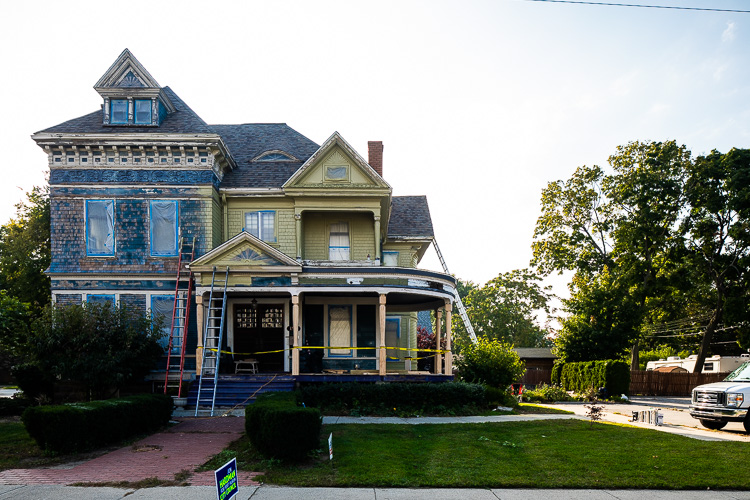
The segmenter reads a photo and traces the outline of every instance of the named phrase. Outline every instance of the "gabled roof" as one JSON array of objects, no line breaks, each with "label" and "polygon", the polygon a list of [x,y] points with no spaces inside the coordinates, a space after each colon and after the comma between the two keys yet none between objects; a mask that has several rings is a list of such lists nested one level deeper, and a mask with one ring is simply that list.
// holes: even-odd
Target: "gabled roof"
[{"label": "gabled roof", "polygon": [[83,116],[62,123],[36,133],[87,134],[121,134],[125,133],[162,134],[168,133],[191,134],[216,134],[197,114],[168,87],[164,87],[163,90],[177,110],[167,115],[159,127],[146,127],[130,126],[126,128],[121,127],[105,126],[102,122],[102,111],[98,110]]},{"label": "gabled roof", "polygon": [[284,271],[301,271],[301,266],[297,261],[246,231],[243,231],[192,262],[189,266],[193,271],[207,269],[213,266],[232,266],[232,271],[237,271],[263,268]]},{"label": "gabled roof", "polygon": [[390,185],[372,168],[340,134],[336,131],[323,143],[285,183],[283,187],[287,188],[292,186],[304,177],[308,169],[315,165],[330,151],[335,147],[340,147],[355,163],[366,177],[367,177],[377,186],[383,188],[391,189]]},{"label": "gabled roof", "polygon": [[119,88],[132,87],[161,88],[158,83],[133,55],[130,51],[126,48],[95,85],[95,89],[111,88],[114,87]]},{"label": "gabled roof", "polygon": [[387,238],[392,239],[431,239],[435,236],[426,196],[394,196],[392,199],[390,220],[389,220]]},{"label": "gabled roof", "polygon": [[[237,164],[237,168],[226,175],[221,185],[222,188],[279,188],[301,167],[304,162],[318,150],[318,145],[284,123],[268,124],[210,125],[211,129],[221,136]],[[301,161],[280,161],[276,162],[252,161],[262,153],[276,150],[285,151]]]}]

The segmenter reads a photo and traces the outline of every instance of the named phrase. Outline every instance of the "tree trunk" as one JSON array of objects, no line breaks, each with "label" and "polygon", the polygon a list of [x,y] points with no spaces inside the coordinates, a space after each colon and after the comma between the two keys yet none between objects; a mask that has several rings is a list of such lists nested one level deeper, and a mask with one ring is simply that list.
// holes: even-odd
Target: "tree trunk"
[{"label": "tree trunk", "polygon": [[639,370],[639,354],[640,348],[639,343],[639,339],[636,339],[631,350],[631,371],[635,371]]},{"label": "tree trunk", "polygon": [[723,316],[723,294],[719,293],[719,297],[716,308],[706,328],[698,353],[693,373],[702,373],[704,363],[709,351],[713,335]]}]

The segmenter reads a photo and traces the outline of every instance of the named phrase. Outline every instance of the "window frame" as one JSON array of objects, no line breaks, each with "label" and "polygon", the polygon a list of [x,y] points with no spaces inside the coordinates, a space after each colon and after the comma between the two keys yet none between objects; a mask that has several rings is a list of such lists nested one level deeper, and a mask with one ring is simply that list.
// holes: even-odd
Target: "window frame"
[{"label": "window frame", "polygon": [[[386,349],[386,362],[389,361],[388,352],[389,343],[388,340],[389,337],[388,332],[388,326],[389,322],[396,323],[396,338],[395,336],[396,344],[389,347],[400,347],[401,330],[401,326],[402,318],[399,316],[386,316],[385,321],[385,331],[384,333]],[[402,357],[397,356],[391,358],[390,361],[403,361]],[[402,352],[397,350],[396,353],[398,354]]]},{"label": "window frame", "polygon": [[[118,99],[110,99],[110,119],[109,124],[127,125],[129,122],[128,118],[129,112],[129,99],[116,98]],[[115,120],[115,103],[124,103],[125,107],[124,120]]]},{"label": "window frame", "polygon": [[[343,262],[351,261],[351,225],[349,221],[338,221],[329,223],[328,228],[329,243],[328,246],[328,261]],[[342,224],[346,224],[347,230],[346,234],[347,238],[347,246],[332,245],[332,237],[334,234],[339,235],[343,235],[343,232],[339,232],[333,233],[332,229],[334,225],[340,225]],[[333,258],[332,249],[347,249],[347,258]]]},{"label": "window frame", "polygon": [[[170,329],[172,325],[172,315],[174,312],[174,295],[168,294],[151,294],[149,304],[149,312],[152,318],[154,318],[154,299],[171,302],[172,306],[172,312],[164,316],[165,320],[161,330],[164,335],[158,342],[162,347],[165,353],[167,352],[169,344]],[[180,353],[181,346],[173,346],[173,353]]]},{"label": "window frame", "polygon": [[[277,225],[276,216],[276,210],[255,210],[253,211],[248,211],[244,212],[243,230],[263,241],[267,243],[274,244],[278,242],[278,239],[276,229]],[[269,239],[264,238],[266,235],[263,229],[263,220],[267,218],[271,219],[272,225],[271,230],[273,238]],[[256,233],[253,232],[249,226],[248,221],[248,217],[254,214],[256,215]]]},{"label": "window frame", "polygon": [[[382,254],[383,254],[382,265],[388,267],[399,267],[398,262],[399,264],[399,252],[397,251],[383,251]],[[396,261],[394,265],[390,265],[386,263],[386,256],[392,257],[395,256],[395,261]]]},{"label": "window frame", "polygon": [[[149,200],[149,253],[151,257],[174,257],[178,256],[179,250],[179,204],[178,200]],[[153,208],[155,203],[168,203],[174,205],[175,220],[174,223],[174,246],[169,249],[169,251],[157,251],[154,247],[154,215]]]},{"label": "window frame", "polygon": [[[151,99],[135,99],[134,104],[133,123],[139,125],[151,125],[153,122],[153,107]],[[138,116],[138,103],[146,103],[148,108],[148,121],[139,121]]]},{"label": "window frame", "polygon": [[[326,182],[349,182],[350,176],[350,170],[348,165],[326,165],[324,171],[324,178]],[[345,174],[341,177],[334,177],[329,175],[329,172],[334,169],[343,169]]]},{"label": "window frame", "polygon": [[[117,304],[116,295],[117,294],[111,293],[109,294],[87,294],[85,303],[87,304],[100,305],[105,303],[105,301],[111,301],[112,307],[116,307]],[[92,298],[95,298],[95,300],[91,301]]]},{"label": "window frame", "polygon": [[[328,304],[326,312],[327,348],[329,358],[354,358],[354,347],[353,332],[354,328],[353,305],[351,304]],[[349,324],[349,343],[348,348],[332,349],[331,340],[331,309],[337,309],[348,310]],[[333,351],[344,351],[348,349],[348,352],[344,353]]]},{"label": "window frame", "polygon": [[[90,200],[85,200],[84,209],[84,226],[86,253],[87,257],[114,257],[116,253],[116,222],[115,199],[92,199]],[[100,252],[93,250],[90,244],[91,237],[89,219],[91,209],[90,206],[93,203],[105,203],[111,207],[111,228],[112,247],[111,251]],[[109,216],[110,210],[106,210]]]}]

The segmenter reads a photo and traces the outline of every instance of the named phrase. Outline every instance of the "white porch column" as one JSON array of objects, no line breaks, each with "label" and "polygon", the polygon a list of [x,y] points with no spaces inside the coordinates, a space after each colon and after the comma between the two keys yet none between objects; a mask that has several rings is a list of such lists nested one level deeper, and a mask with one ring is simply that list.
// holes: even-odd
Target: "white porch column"
[{"label": "white porch column", "polygon": [[301,213],[295,213],[294,217],[295,219],[296,248],[296,257],[298,261],[302,259],[302,217]]},{"label": "white porch column", "polygon": [[293,307],[292,318],[292,330],[293,334],[292,357],[292,375],[299,375],[299,351],[298,347],[300,344],[300,338],[299,340],[300,333],[299,329],[301,324],[300,317],[299,295],[292,295],[292,302]]},{"label": "white porch column", "polygon": [[196,312],[197,334],[196,363],[196,375],[200,374],[202,365],[202,360],[204,329],[204,312],[203,301],[204,299],[203,294],[196,294],[195,298],[196,302]]},{"label": "white porch column", "polygon": [[379,352],[379,375],[386,375],[386,351],[385,347],[386,343],[385,339],[386,321],[386,295],[382,293],[379,297],[379,312],[378,317],[379,323],[379,335],[380,339],[379,344],[380,347]]},{"label": "white porch column", "polygon": [[452,330],[452,303],[446,299],[445,308],[446,341],[446,350],[448,351],[445,355],[444,375],[453,375],[452,366],[453,357],[452,354],[452,338],[451,334]]},{"label": "white porch column", "polygon": [[[442,335],[441,334],[443,313],[442,309],[436,309],[436,326],[435,330],[436,344],[436,350],[440,350],[441,342]],[[433,373],[438,374],[442,373],[442,355],[439,353],[435,353],[434,358],[434,366]]]}]

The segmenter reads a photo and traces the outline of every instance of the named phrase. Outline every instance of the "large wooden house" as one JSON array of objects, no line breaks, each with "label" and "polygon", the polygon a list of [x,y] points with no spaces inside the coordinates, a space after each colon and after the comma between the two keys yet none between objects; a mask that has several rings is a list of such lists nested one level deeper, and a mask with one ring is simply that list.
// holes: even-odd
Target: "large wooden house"
[{"label": "large wooden house", "polygon": [[[49,156],[52,261],[49,270],[54,304],[109,301],[165,315],[168,330],[173,316],[180,320],[177,273],[194,278],[189,301],[192,312],[182,338],[174,338],[172,349],[185,345],[185,378],[201,373],[204,351],[211,350],[227,370],[245,369],[294,375],[326,373],[383,375],[415,371],[417,312],[435,311],[444,332],[450,330],[455,281],[451,275],[416,268],[433,240],[433,228],[425,196],[394,196],[383,172],[383,143],[370,141],[367,161],[336,131],[320,146],[285,124],[207,125],[171,88],[161,86],[126,49],[94,86],[102,99],[101,109],[35,133],[32,138]],[[437,373],[452,374],[450,351],[434,362]],[[211,313],[214,305],[222,309],[221,316]]]}]

